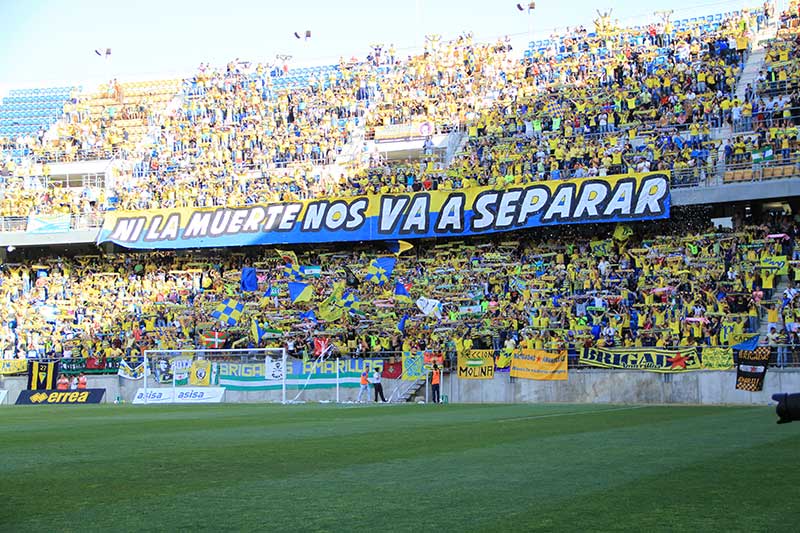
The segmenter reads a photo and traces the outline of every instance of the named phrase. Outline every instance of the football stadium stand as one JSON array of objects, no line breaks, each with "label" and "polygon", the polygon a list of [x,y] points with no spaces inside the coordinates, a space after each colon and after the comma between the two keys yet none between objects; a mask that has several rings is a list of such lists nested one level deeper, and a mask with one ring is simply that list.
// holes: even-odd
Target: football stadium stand
[{"label": "football stadium stand", "polygon": [[3,98],[0,104],[0,138],[15,139],[30,137],[41,139],[48,128],[53,125],[62,114],[64,105],[75,87],[50,87],[45,88],[19,89],[11,90],[8,95]]},{"label": "football stadium stand", "polygon": [[[391,48],[373,47],[367,59],[307,68],[232,62],[220,68],[202,66],[189,78],[13,91],[0,104],[0,243],[4,260],[0,273],[0,340],[5,358],[140,358],[145,350],[202,346],[211,333],[228,347],[291,345],[294,356],[314,351],[313,338],[326,335],[341,354],[394,356],[417,351],[444,353],[449,364],[468,349],[491,349],[496,357],[519,348],[567,352],[573,365],[586,348],[731,347],[757,334],[774,349],[772,361],[782,366],[800,363],[800,248],[800,154],[798,150],[798,5],[794,0],[783,14],[760,8],[623,28],[601,15],[592,31],[579,27],[515,50],[506,39],[478,44],[469,33],[450,40],[430,35],[423,53],[402,58]],[[236,315],[221,323],[217,308],[239,304]],[[245,288],[240,280],[244,268],[256,270],[256,284]],[[480,233],[485,219],[492,219],[491,235]],[[291,229],[302,212],[303,232]],[[340,240],[341,228],[355,232]]]}]

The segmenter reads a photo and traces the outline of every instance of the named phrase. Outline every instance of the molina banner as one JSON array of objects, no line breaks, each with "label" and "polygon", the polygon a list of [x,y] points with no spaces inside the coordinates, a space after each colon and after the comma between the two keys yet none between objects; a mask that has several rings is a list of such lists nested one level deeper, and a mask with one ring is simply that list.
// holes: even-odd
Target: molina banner
[{"label": "molina banner", "polygon": [[68,405],[97,404],[101,402],[105,393],[105,389],[85,389],[81,390],[68,391],[46,390],[25,390],[21,391],[16,401],[16,405]]},{"label": "molina banner", "polygon": [[495,366],[493,350],[471,350],[458,353],[457,366],[457,374],[459,379],[492,379],[494,375]]},{"label": "molina banner", "polygon": [[587,348],[581,354],[578,363],[597,367],[642,370],[669,373],[696,370],[702,369],[701,360],[696,349],[692,348],[676,350],[649,348],[629,348],[611,349]]},{"label": "molina banner", "polygon": [[761,346],[751,350],[743,350],[739,351],[738,356],[736,389],[752,392],[763,391],[763,385],[770,357],[770,348],[767,346]]},{"label": "molina banner", "polygon": [[98,236],[98,243],[111,242],[130,248],[143,249],[159,249],[386,240],[474,235],[561,224],[622,222],[668,218],[670,209],[669,174],[660,172],[609,177],[541,182],[497,191],[492,187],[476,187],[452,191],[426,191],[408,194],[373,195],[244,206],[237,208],[184,208],[126,212],[114,211],[105,214],[103,227]]},{"label": "molina banner", "polygon": [[567,355],[567,351],[561,351],[557,353],[553,353],[542,350],[520,350],[514,352],[512,360],[510,373],[511,377],[535,380],[568,380]]}]

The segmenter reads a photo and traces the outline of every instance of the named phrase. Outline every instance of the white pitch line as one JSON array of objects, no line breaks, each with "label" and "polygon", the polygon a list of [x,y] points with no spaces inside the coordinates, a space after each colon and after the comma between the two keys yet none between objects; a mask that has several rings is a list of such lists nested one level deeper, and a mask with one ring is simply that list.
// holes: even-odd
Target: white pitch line
[{"label": "white pitch line", "polygon": [[541,415],[536,415],[521,417],[499,419],[495,422],[511,422],[523,420],[540,419],[555,417],[570,416],[582,415],[598,413],[641,409],[651,407],[647,405],[642,405],[638,406],[634,406],[615,408],[603,409],[584,411],[561,413],[557,413]]}]

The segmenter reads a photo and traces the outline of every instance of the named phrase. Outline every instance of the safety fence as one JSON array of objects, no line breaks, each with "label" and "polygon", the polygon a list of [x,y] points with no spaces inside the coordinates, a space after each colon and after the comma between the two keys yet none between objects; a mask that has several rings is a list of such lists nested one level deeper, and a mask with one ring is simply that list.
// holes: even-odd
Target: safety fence
[{"label": "safety fence", "polygon": [[[739,350],[731,346],[635,347],[576,347],[571,345],[567,348],[550,346],[530,351],[547,355],[566,354],[567,367],[575,369],[605,368],[615,370],[645,370],[663,372],[675,372],[697,370],[721,370],[734,368]],[[346,355],[332,353],[327,359],[382,361],[384,368],[390,364],[405,365],[410,357],[415,357],[429,370],[435,362],[444,372],[453,371],[465,361],[489,358],[499,373],[508,368],[514,355],[523,353],[522,349],[511,350],[486,348],[475,348],[459,352],[454,350],[400,351],[369,351]],[[143,359],[135,357],[86,357],[88,358],[35,359],[40,362],[58,361],[61,374],[118,374],[123,359],[130,365],[139,364]],[[780,368],[800,368],[800,344],[782,344],[771,345],[761,344],[759,346],[770,350],[768,366]],[[27,359],[0,359],[0,375],[22,374],[27,372]],[[306,353],[293,353],[288,356],[304,361],[313,361],[317,356]],[[240,357],[235,360],[239,362],[249,359]],[[264,357],[254,351],[254,357]],[[213,356],[213,350],[204,352]]]},{"label": "safety fence", "polygon": [[103,213],[99,212],[76,215],[65,214],[57,215],[0,216],[0,232],[24,232],[34,234],[66,233],[71,231],[95,229],[103,226]]}]

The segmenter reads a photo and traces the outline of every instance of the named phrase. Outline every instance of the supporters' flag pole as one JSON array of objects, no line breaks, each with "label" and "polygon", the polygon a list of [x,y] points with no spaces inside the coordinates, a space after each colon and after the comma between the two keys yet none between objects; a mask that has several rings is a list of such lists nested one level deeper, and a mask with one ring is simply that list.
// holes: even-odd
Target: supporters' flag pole
[{"label": "supporters' flag pole", "polygon": [[[328,353],[331,352],[334,346],[332,342],[328,342],[322,350],[319,356],[315,361],[315,366],[324,361]],[[303,386],[292,401],[293,404],[306,389],[311,379],[312,375],[310,372]],[[284,376],[287,374],[284,370]],[[285,378],[284,381],[285,384]]]},{"label": "supporters' flag pole", "polygon": [[340,372],[338,363],[338,359],[336,362],[336,404],[340,403]]},{"label": "supporters' flag pole", "polygon": [[145,368],[143,386],[144,404],[148,404],[148,381],[147,383],[148,378],[149,358],[150,350],[144,350],[144,358]]},{"label": "supporters' flag pole", "polygon": [[[282,404],[286,404],[286,378],[288,370],[287,369],[287,354],[285,346],[282,351],[283,374],[282,375]],[[265,365],[265,370],[267,368]]]},{"label": "supporters' flag pole", "polygon": [[430,383],[429,376],[430,370],[427,370],[425,374],[425,403],[428,404],[429,402],[429,397]]}]

